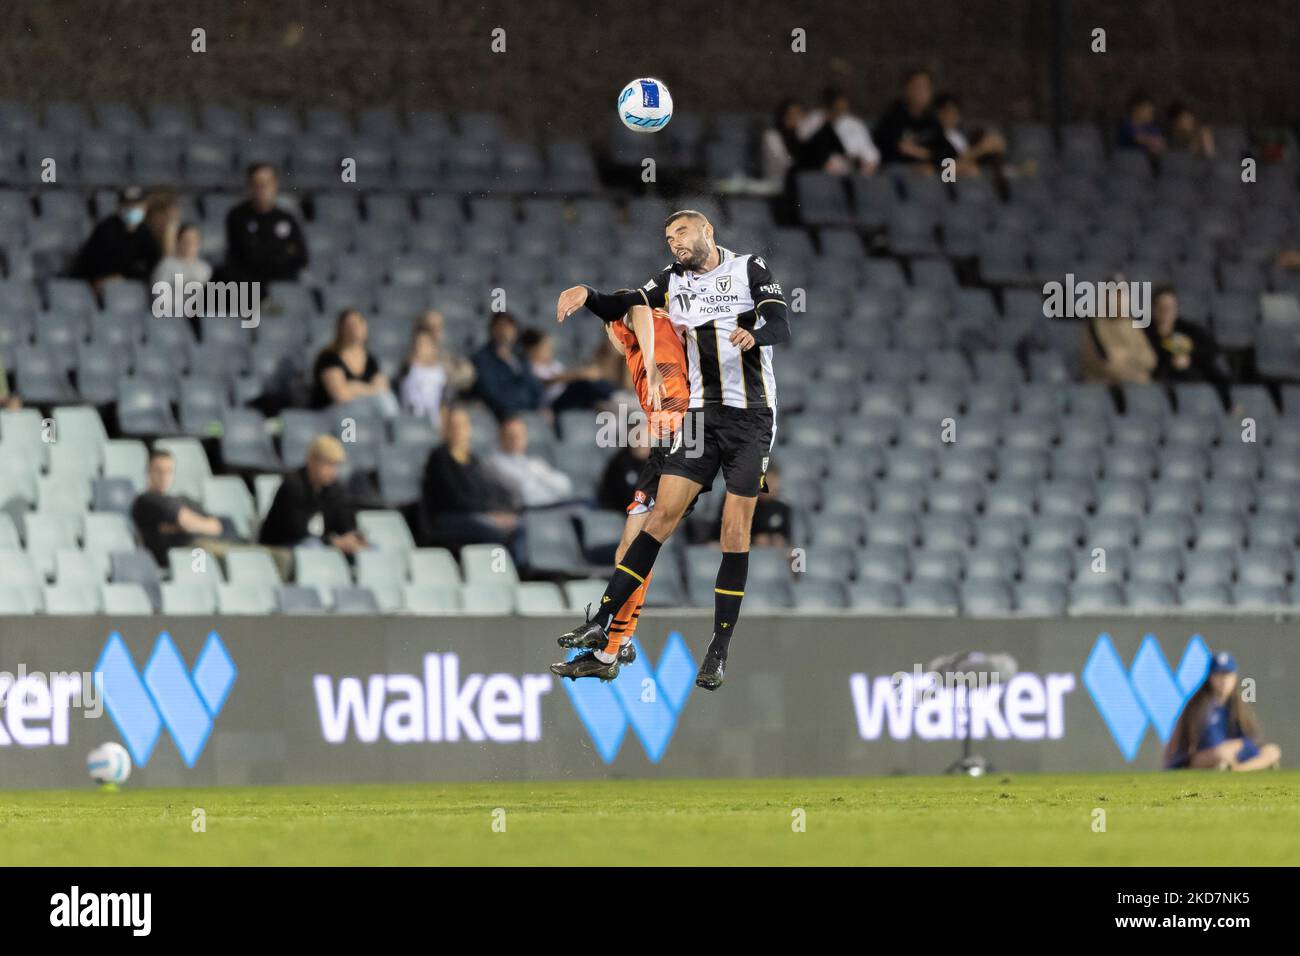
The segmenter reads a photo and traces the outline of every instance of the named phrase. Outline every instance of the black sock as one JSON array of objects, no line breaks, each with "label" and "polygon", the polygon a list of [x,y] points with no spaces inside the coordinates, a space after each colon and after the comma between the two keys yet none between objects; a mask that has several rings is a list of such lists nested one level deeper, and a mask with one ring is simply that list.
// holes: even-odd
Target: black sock
[{"label": "black sock", "polygon": [[650,573],[662,544],[646,532],[642,530],[629,546],[610,579],[593,620],[598,623],[608,632],[613,618]]},{"label": "black sock", "polygon": [[747,577],[749,556],[747,552],[723,552],[715,585],[715,619],[713,636],[708,649],[708,656],[726,661],[730,641],[738,619]]}]

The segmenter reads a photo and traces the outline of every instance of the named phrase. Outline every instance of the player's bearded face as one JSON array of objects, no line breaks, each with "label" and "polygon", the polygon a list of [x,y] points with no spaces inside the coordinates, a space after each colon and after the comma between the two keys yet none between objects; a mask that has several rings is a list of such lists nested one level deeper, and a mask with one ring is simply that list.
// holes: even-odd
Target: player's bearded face
[{"label": "player's bearded face", "polygon": [[696,270],[701,267],[709,255],[710,248],[708,240],[702,230],[688,238],[683,247],[679,247],[676,253],[681,264],[687,269]]}]

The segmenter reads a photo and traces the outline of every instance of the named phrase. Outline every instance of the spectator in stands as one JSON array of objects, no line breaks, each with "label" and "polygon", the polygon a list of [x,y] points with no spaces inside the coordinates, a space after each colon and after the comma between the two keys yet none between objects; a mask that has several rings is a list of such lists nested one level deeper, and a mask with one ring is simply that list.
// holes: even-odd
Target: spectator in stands
[{"label": "spectator in stands", "polygon": [[440,359],[440,350],[433,334],[427,329],[417,327],[408,352],[400,385],[401,404],[402,410],[409,414],[428,418],[437,429],[441,430],[445,413],[453,398],[454,390],[450,385],[447,369]]},{"label": "spectator in stands", "polygon": [[229,520],[208,515],[196,501],[170,493],[175,474],[175,461],[170,452],[156,448],[150,455],[147,473],[147,487],[132,503],[131,516],[144,544],[160,565],[168,565],[168,549],[202,547],[218,557],[224,557],[233,543],[239,543],[239,537]]},{"label": "spectator in stands", "polygon": [[1182,150],[1201,157],[1211,158],[1215,157],[1215,145],[1211,127],[1199,123],[1194,112],[1185,104],[1177,102],[1170,106],[1166,113],[1166,129],[1165,140],[1169,150]]},{"label": "spectator in stands", "polygon": [[530,369],[543,388],[541,404],[543,408],[552,408],[557,411],[576,408],[592,408],[612,394],[615,385],[601,377],[604,372],[597,356],[584,365],[569,371],[554,355],[554,337],[541,329],[527,329],[521,336],[521,344]]},{"label": "spectator in stands", "polygon": [[90,282],[96,293],[101,294],[106,283],[125,279],[148,280],[162,255],[156,236],[145,224],[147,208],[146,196],[140,188],[132,186],[120,191],[117,212],[98,223],[79,251],[72,270],[72,276]]},{"label": "spectator in stands", "polygon": [[476,392],[500,419],[515,413],[538,410],[541,406],[542,387],[529,366],[516,352],[518,326],[511,313],[501,312],[492,314],[489,324],[489,341],[474,354],[473,361],[476,374]]},{"label": "spectator in stands", "polygon": [[527,455],[529,435],[526,422],[520,417],[508,417],[499,424],[498,446],[488,458],[488,464],[517,501],[525,508],[538,508],[554,505],[573,499],[573,487],[571,478],[539,457]]},{"label": "spectator in stands", "polygon": [[933,107],[948,142],[956,154],[958,176],[980,176],[982,166],[989,166],[996,172],[1006,158],[1006,141],[997,130],[973,130],[969,136],[963,131],[960,101],[953,94],[941,94],[935,97]]},{"label": "spectator in stands", "polygon": [[823,91],[823,108],[811,112],[801,121],[797,137],[802,141],[801,160],[798,165],[804,168],[814,168],[837,174],[857,173],[863,175],[872,175],[878,168],[882,157],[865,122],[853,113],[847,94],[836,87],[828,87]]},{"label": "spectator in stands", "polygon": [[785,190],[787,178],[791,171],[802,166],[804,144],[798,132],[807,114],[803,104],[796,100],[787,98],[780,103],[775,112],[773,123],[762,135],[760,146],[762,179],[775,191]]},{"label": "spectator in stands", "polygon": [[1151,97],[1142,92],[1134,92],[1127,101],[1126,118],[1120,124],[1117,136],[1117,147],[1141,149],[1153,160],[1162,155],[1166,147],[1165,141],[1155,117],[1155,105]]},{"label": "spectator in stands", "polygon": [[458,393],[468,392],[474,384],[475,372],[473,364],[446,340],[445,331],[445,319],[442,313],[435,309],[429,309],[422,313],[415,323],[415,331],[424,330],[433,335],[435,344],[438,348],[440,362],[447,371],[449,384]]},{"label": "spectator in stands", "polygon": [[247,174],[248,199],[232,208],[226,218],[227,247],[222,279],[230,281],[257,281],[264,285],[273,281],[295,281],[308,261],[308,250],[302,227],[295,216],[277,206],[278,190],[278,177],[273,166],[266,163],[257,163],[249,167]]},{"label": "spectator in stands", "polygon": [[873,133],[875,143],[885,163],[909,163],[926,167],[935,166],[946,158],[956,158],[957,154],[945,135],[944,130],[932,108],[933,82],[931,73],[924,69],[914,69],[905,74],[900,98],[894,102],[879,121]]},{"label": "spectator in stands", "polygon": [[187,222],[178,225],[168,242],[164,243],[164,255],[153,271],[152,283],[162,282],[173,283],[179,274],[182,285],[192,282],[207,283],[211,279],[213,272],[212,266],[201,256],[201,233],[198,224]]},{"label": "spectator in stands", "polygon": [[755,505],[751,528],[752,545],[790,547],[793,524],[793,511],[790,505],[780,499],[781,474],[776,462],[771,462],[768,467],[761,492]]},{"label": "spectator in stands", "polygon": [[600,508],[613,511],[624,511],[632,503],[641,470],[651,451],[651,446],[646,436],[640,432],[635,432],[642,440],[623,447],[608,461],[598,485],[597,500]]},{"label": "spectator in stands", "polygon": [[1157,360],[1153,376],[1157,381],[1169,383],[1196,382],[1211,382],[1225,398],[1230,377],[1220,364],[1220,354],[1210,333],[1197,324],[1186,321],[1179,316],[1177,295],[1172,287],[1166,285],[1157,288],[1152,295],[1152,322],[1145,331]]},{"label": "spectator in stands", "polygon": [[355,309],[344,309],[338,316],[334,340],[317,355],[312,371],[313,387],[312,407],[319,409],[335,405],[346,405],[362,414],[370,413],[386,418],[395,417],[400,409],[387,377],[380,368],[377,358],[367,349],[368,325],[362,313]]},{"label": "spectator in stands", "polygon": [[498,543],[509,547],[517,564],[524,563],[522,535],[517,505],[509,491],[472,451],[472,427],[468,412],[462,407],[454,407],[448,411],[444,433],[444,443],[430,453],[423,480],[421,504],[422,519],[427,538],[434,542],[456,547],[471,543]]},{"label": "spectator in stands", "polygon": [[333,547],[349,556],[366,549],[369,544],[357,529],[355,506],[338,480],[340,467],[347,461],[343,444],[332,435],[320,435],[309,446],[306,465],[285,477],[276,494],[260,530],[260,544],[280,548],[307,546]]},{"label": "spectator in stands", "polygon": [[1275,768],[1280,765],[1281,749],[1274,743],[1256,744],[1260,729],[1251,707],[1238,691],[1237,665],[1232,653],[1220,652],[1213,657],[1208,674],[1201,686],[1186,704],[1166,745],[1163,762],[1166,769],[1192,768],[1197,769],[1216,768],[1221,770],[1250,771]]},{"label": "spectator in stands", "polygon": [[[1121,275],[1113,278],[1121,290],[1116,315],[1098,314],[1084,320],[1081,341],[1081,362],[1085,380],[1092,383],[1119,384],[1144,384],[1150,382],[1157,360],[1144,329],[1135,327],[1130,312],[1127,294],[1127,285]],[[1097,313],[1107,313],[1108,305],[1101,296]]]}]

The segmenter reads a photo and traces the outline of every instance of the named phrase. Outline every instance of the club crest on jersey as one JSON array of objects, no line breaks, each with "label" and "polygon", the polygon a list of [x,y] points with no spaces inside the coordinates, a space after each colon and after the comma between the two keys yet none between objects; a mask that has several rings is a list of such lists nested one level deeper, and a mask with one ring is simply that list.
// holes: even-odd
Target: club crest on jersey
[{"label": "club crest on jersey", "polygon": [[726,276],[721,276],[716,279],[716,288],[719,293],[727,293],[731,290],[732,284],[732,277],[728,275]]}]

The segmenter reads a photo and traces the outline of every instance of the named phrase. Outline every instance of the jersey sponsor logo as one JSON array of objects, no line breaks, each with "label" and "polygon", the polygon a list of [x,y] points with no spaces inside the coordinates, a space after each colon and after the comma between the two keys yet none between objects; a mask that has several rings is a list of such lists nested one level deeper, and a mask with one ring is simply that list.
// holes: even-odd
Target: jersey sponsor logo
[{"label": "jersey sponsor logo", "polygon": [[763,293],[777,295],[782,295],[782,286],[778,283],[772,282],[759,287],[758,292]]}]

